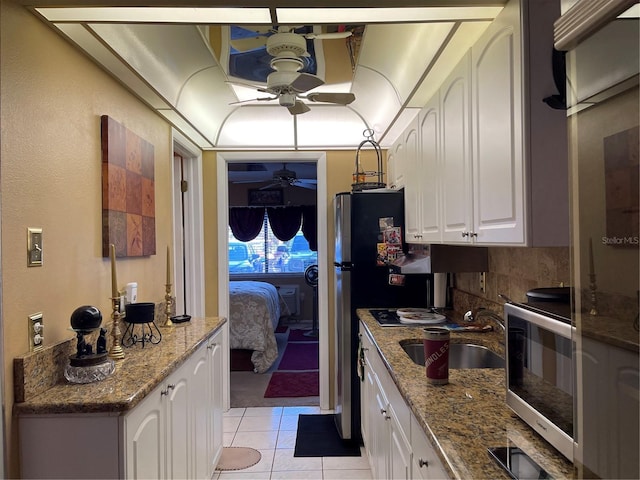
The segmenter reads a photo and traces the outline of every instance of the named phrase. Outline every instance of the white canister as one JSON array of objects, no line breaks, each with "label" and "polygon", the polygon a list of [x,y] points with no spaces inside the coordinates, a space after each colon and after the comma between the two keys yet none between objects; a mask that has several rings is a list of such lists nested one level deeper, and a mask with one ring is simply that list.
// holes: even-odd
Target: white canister
[{"label": "white canister", "polygon": [[138,286],[137,282],[131,282],[126,285],[126,302],[129,303],[136,303],[137,301],[137,290]]}]

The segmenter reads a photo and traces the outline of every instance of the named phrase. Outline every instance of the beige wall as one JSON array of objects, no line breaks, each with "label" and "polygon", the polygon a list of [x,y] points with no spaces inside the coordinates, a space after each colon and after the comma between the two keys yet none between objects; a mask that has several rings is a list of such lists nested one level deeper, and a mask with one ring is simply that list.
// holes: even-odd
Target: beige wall
[{"label": "beige wall", "polygon": [[[88,304],[98,307],[107,321],[110,313],[110,263],[101,257],[101,163],[100,116],[107,114],[155,146],[156,223],[157,251],[161,254],[143,258],[122,259],[117,262],[119,284],[138,281],[140,301],[161,301],[164,293],[163,279],[166,265],[164,252],[172,237],[170,164],[171,130],[166,123],[33,15],[10,2],[3,1],[1,8],[1,121],[2,127],[0,169],[2,204],[2,302],[5,419],[7,423],[8,476],[18,476],[16,426],[12,421],[13,390],[12,363],[14,357],[28,351],[27,318],[30,313],[43,312],[46,345],[74,336],[68,331],[70,314],[78,306]],[[27,226],[43,228],[44,266],[28,268],[26,259]]]}]

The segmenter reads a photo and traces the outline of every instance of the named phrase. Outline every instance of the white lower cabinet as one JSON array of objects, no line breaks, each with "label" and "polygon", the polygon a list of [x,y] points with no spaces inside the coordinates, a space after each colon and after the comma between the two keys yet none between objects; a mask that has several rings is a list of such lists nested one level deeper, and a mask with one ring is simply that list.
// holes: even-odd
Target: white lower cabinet
[{"label": "white lower cabinet", "polygon": [[578,445],[576,456],[591,473],[599,478],[640,478],[638,455],[640,444],[638,429],[640,422],[640,372],[638,352],[627,350],[582,336],[581,349],[578,350],[577,373],[578,388],[577,423]]},{"label": "white lower cabinet", "polygon": [[127,473],[127,478],[211,478],[222,449],[222,394],[220,386],[222,375],[222,330],[201,347],[177,370],[173,373],[124,419]]},{"label": "white lower cabinet", "polygon": [[411,445],[413,450],[412,473],[412,478],[417,480],[444,479],[449,478],[428,439],[413,415],[411,418]]},{"label": "white lower cabinet", "polygon": [[223,367],[222,353],[225,346],[225,330],[221,329],[215,334],[138,404],[123,416],[116,413],[80,414],[25,415],[19,417],[22,477],[27,478],[116,478],[139,479],[211,479],[222,451]]},{"label": "white lower cabinet", "polygon": [[[401,396],[378,353],[374,343],[361,324],[360,329],[360,339],[363,352],[363,384],[361,401],[363,441],[374,479],[413,479],[448,478],[441,463],[430,446],[423,431],[415,419],[408,406]],[[427,462],[428,468],[417,467],[417,458]]]}]

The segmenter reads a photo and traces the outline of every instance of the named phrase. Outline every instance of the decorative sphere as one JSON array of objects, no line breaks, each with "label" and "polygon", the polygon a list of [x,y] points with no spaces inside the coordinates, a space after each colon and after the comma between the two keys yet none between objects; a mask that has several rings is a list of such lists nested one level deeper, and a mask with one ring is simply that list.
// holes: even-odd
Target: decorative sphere
[{"label": "decorative sphere", "polygon": [[86,305],[77,308],[72,314],[70,320],[71,326],[74,330],[79,331],[88,332],[96,329],[100,327],[102,319],[102,314],[96,307]]}]

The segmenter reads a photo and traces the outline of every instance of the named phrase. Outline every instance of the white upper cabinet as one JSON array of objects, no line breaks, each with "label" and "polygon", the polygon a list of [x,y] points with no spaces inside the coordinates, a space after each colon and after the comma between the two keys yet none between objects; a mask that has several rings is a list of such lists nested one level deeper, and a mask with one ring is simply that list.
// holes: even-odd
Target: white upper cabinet
[{"label": "white upper cabinet", "polygon": [[508,243],[523,244],[525,240],[523,174],[523,129],[521,60],[519,9],[513,5],[504,10],[472,48],[472,71],[471,75],[473,96],[472,110],[473,206],[473,222],[469,234],[476,243]]},{"label": "white upper cabinet", "polygon": [[469,54],[466,54],[445,81],[440,90],[442,149],[441,147],[442,193],[442,240],[446,243],[468,241],[473,222],[472,213],[472,168],[470,152],[470,103]]},{"label": "white upper cabinet", "polygon": [[404,150],[403,135],[401,135],[394,143],[388,151],[387,156],[387,184],[389,188],[398,189],[404,188],[405,184],[405,168],[403,162]]},{"label": "white upper cabinet", "polygon": [[402,136],[403,142],[402,168],[404,169],[405,207],[405,238],[416,238],[419,234],[419,223],[417,215],[406,215],[407,211],[414,212],[418,212],[419,206],[419,194],[421,186],[417,177],[417,171],[419,163],[419,125],[418,121],[419,117],[416,117],[404,132]]},{"label": "white upper cabinet", "polygon": [[[542,100],[557,93],[552,69],[553,21],[559,16],[560,6],[556,1],[511,0],[452,71],[419,115],[417,162],[414,169],[407,161],[405,173],[406,238],[409,243],[449,243],[536,246],[567,246],[569,241],[567,136],[566,111],[553,109]],[[411,128],[405,132],[404,139],[412,132]]]},{"label": "white upper cabinet", "polygon": [[434,97],[425,107],[419,115],[419,135],[420,145],[419,149],[420,155],[416,174],[420,187],[419,203],[420,235],[420,242],[437,242],[441,240],[441,215],[440,208],[441,204],[440,195],[440,167],[439,162],[440,142],[440,118],[439,95],[437,92]]}]

